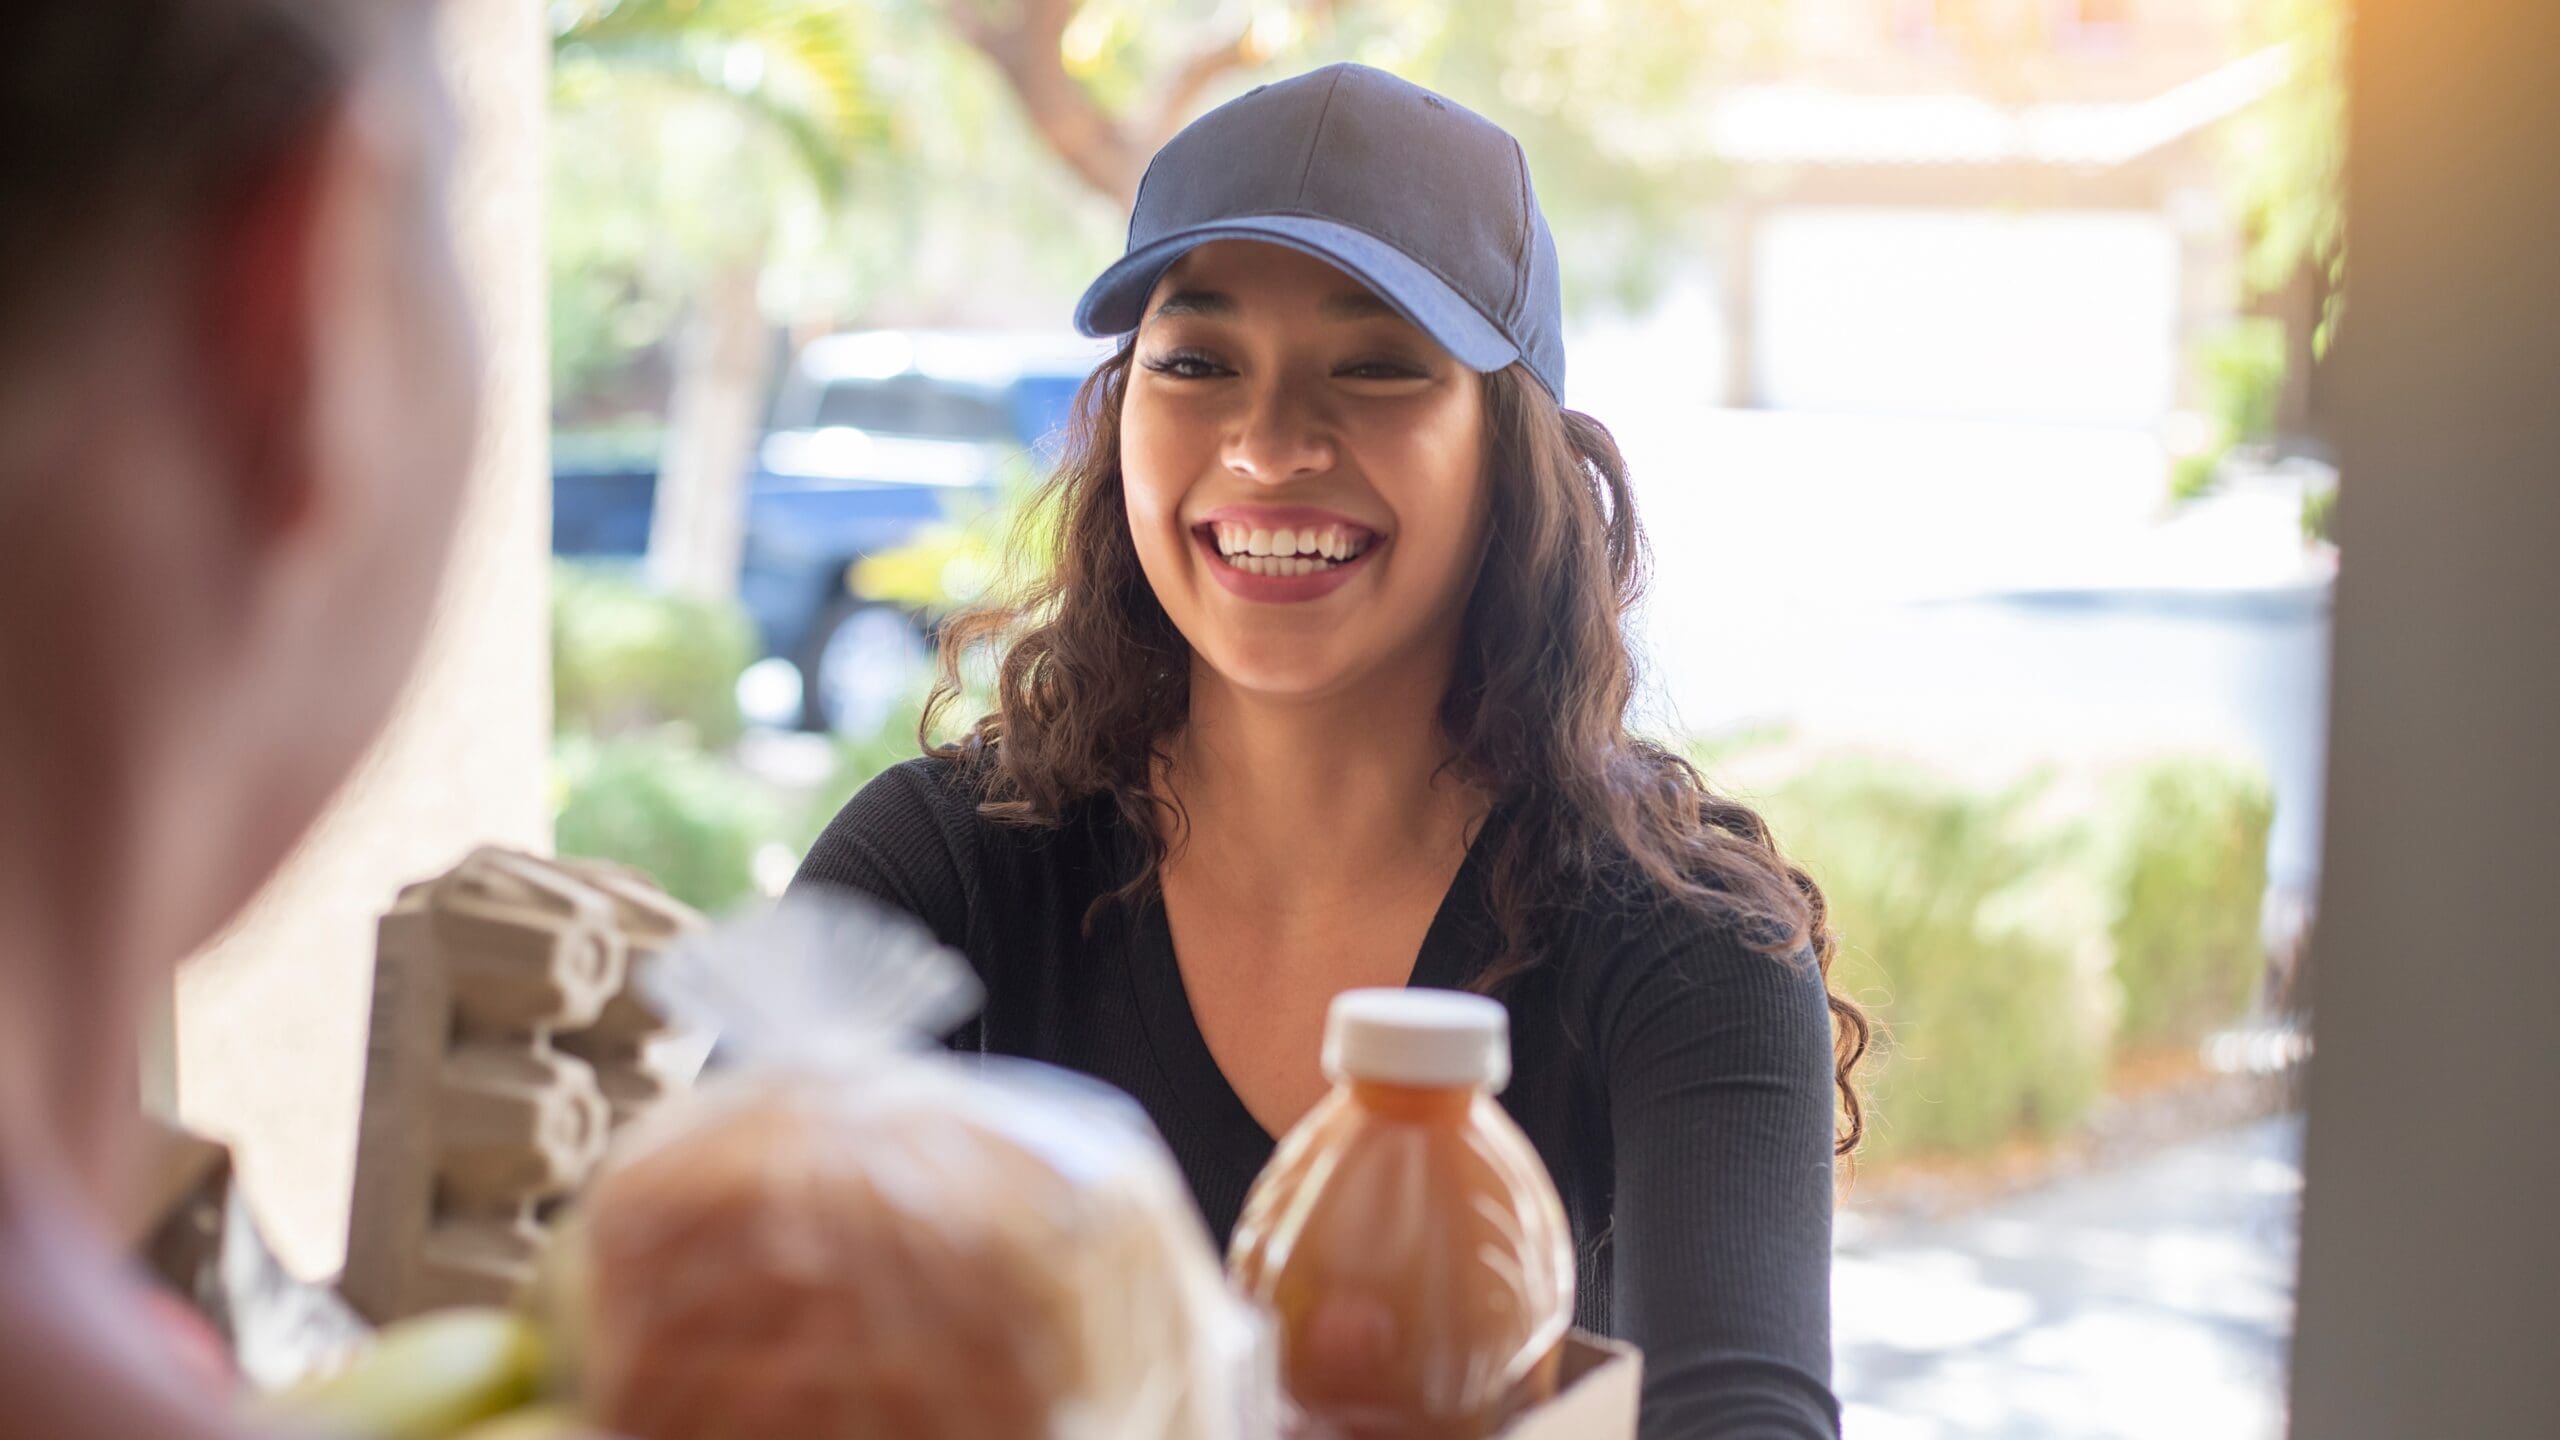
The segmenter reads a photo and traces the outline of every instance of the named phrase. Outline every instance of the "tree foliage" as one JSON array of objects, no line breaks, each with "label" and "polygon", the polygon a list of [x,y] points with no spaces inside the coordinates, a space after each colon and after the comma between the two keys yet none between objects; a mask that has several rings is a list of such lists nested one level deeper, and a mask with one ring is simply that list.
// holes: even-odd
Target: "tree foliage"
[{"label": "tree foliage", "polygon": [[1768,69],[1785,45],[1783,0],[1659,0],[1639,5],[1593,0],[1410,0],[1351,12],[1327,57],[1367,62],[1450,95],[1501,124],[1521,140],[1543,205],[1559,236],[1568,305],[1637,308],[1669,276],[1709,247],[1710,208],[1724,177],[1709,144],[1710,105],[1722,85]]},{"label": "tree foliage", "polygon": [[2345,280],[2344,167],[2346,136],[2345,62],[2348,26],[2347,0],[2266,0],[2252,21],[2257,40],[2289,46],[2291,67],[2288,79],[2274,94],[2237,121],[2231,133],[2234,196],[2249,237],[2244,278],[2252,290],[2268,294],[2286,288],[2307,267],[2320,279],[2323,300],[2314,345],[2323,352],[2336,322]]},{"label": "tree foliage", "polygon": [[659,346],[710,274],[748,248],[763,256],[762,293],[770,320],[804,330],[855,324],[1012,324],[1063,312],[1079,286],[1118,252],[1136,180],[1152,151],[1191,118],[1253,85],[1342,58],[1376,65],[1451,94],[1519,135],[1564,248],[1568,302],[1638,304],[1666,274],[1706,247],[1706,205],[1720,179],[1707,142],[1707,106],[1716,81],[1765,65],[1784,41],[1780,0],[1082,0],[579,0],[551,8],[557,44],[552,255],[556,389],[570,412]]},{"label": "tree foliage", "polygon": [[843,198],[855,148],[877,133],[878,121],[861,58],[854,7],[817,0],[584,0],[555,8],[555,70],[571,103],[600,82],[650,78],[715,100],[772,129],[790,148],[806,177],[830,203]]},{"label": "tree foliage", "polygon": [[555,388],[571,401],[666,335],[709,277],[725,266],[805,258],[824,248],[833,219],[852,199],[858,157],[880,144],[888,129],[868,71],[860,7],[819,0],[580,0],[551,7],[554,41],[551,264]]},{"label": "tree foliage", "polygon": [[1249,86],[1335,60],[1359,60],[1443,91],[1502,124],[1522,140],[1551,220],[1574,236],[1566,252],[1568,297],[1639,301],[1681,259],[1704,245],[1705,204],[1718,178],[1707,144],[1707,104],[1717,80],[1774,55],[1782,40],[1781,0],[1657,0],[1640,6],[1599,0],[1263,0],[1205,5],[1174,0],[944,0],[955,27],[1003,77],[1032,130],[1072,172],[1125,211],[1147,158],[1188,119]]}]

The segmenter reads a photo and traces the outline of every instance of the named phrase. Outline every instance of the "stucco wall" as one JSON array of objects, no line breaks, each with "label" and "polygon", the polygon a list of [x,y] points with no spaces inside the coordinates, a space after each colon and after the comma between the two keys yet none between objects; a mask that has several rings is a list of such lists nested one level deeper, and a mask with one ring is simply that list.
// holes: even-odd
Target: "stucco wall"
[{"label": "stucco wall", "polygon": [[368,1006],[373,923],[402,883],[444,869],[477,842],[547,846],[550,823],[547,769],[547,370],[543,288],[543,134],[548,54],[542,7],[517,0],[446,0],[444,48],[467,137],[453,193],[463,261],[473,282],[488,360],[482,431],[468,510],[422,670],[389,735],[300,853],[231,934],[181,972],[176,992],[179,1110],[188,1124],[232,1140],[248,1192],[285,1263],[308,1277],[334,1270],[343,1254]]}]

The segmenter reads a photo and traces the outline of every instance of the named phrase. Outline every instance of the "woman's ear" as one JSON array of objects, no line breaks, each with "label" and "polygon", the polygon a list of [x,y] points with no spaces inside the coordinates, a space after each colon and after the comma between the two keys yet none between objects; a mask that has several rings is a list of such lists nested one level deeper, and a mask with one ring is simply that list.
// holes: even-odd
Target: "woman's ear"
[{"label": "woman's ear", "polygon": [[315,509],[317,482],[312,432],[321,286],[317,273],[340,166],[332,164],[342,117],[335,109],[238,184],[231,201],[218,210],[196,244],[197,295],[202,299],[193,341],[194,359],[211,401],[205,408],[214,449],[203,470],[209,480],[232,488],[228,500],[243,524],[270,535],[299,529]]}]

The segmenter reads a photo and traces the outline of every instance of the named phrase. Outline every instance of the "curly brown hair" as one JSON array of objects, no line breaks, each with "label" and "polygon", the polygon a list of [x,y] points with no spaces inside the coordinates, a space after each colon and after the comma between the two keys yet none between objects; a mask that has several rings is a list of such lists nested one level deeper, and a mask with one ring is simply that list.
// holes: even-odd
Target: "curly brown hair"
[{"label": "curly brown hair", "polygon": [[[1627,729],[1636,676],[1620,623],[1642,592],[1648,557],[1622,452],[1600,421],[1561,407],[1517,364],[1484,377],[1490,495],[1487,549],[1463,620],[1459,657],[1442,710],[1452,772],[1494,798],[1505,820],[1487,836],[1486,875],[1503,949],[1473,987],[1490,993],[1542,960],[1536,938],[1629,876],[1697,911],[1731,920],[1754,947],[1790,960],[1809,951],[1827,984],[1835,948],[1819,886],[1779,851],[1764,820],[1747,806],[1714,794],[1687,759]],[[1091,375],[1079,392],[1061,460],[1038,495],[1023,532],[1035,551],[1019,592],[954,617],[942,628],[940,673],[918,726],[927,753],[965,764],[979,790],[981,814],[1002,824],[1057,825],[1076,804],[1107,797],[1145,850],[1141,874],[1099,904],[1136,899],[1153,890],[1168,850],[1159,823],[1158,771],[1188,717],[1191,650],[1150,588],[1125,522],[1119,416],[1133,354],[1126,346]],[[1830,994],[1840,1155],[1863,1136],[1863,1109],[1853,1076],[1870,1043],[1870,1021],[1850,998]],[[991,650],[1002,655],[994,680],[996,709],[948,744],[932,741],[942,714],[964,693],[963,664]]]}]

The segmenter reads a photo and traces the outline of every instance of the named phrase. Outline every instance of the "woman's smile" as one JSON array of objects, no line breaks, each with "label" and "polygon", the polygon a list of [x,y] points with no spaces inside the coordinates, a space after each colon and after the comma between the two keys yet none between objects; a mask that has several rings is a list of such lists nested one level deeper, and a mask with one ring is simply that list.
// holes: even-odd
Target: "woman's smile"
[{"label": "woman's smile", "polygon": [[1252,602],[1297,603],[1333,594],[1370,562],[1388,539],[1382,531],[1333,511],[1300,506],[1234,505],[1211,510],[1192,525],[1193,538],[1212,576],[1231,593]]}]

